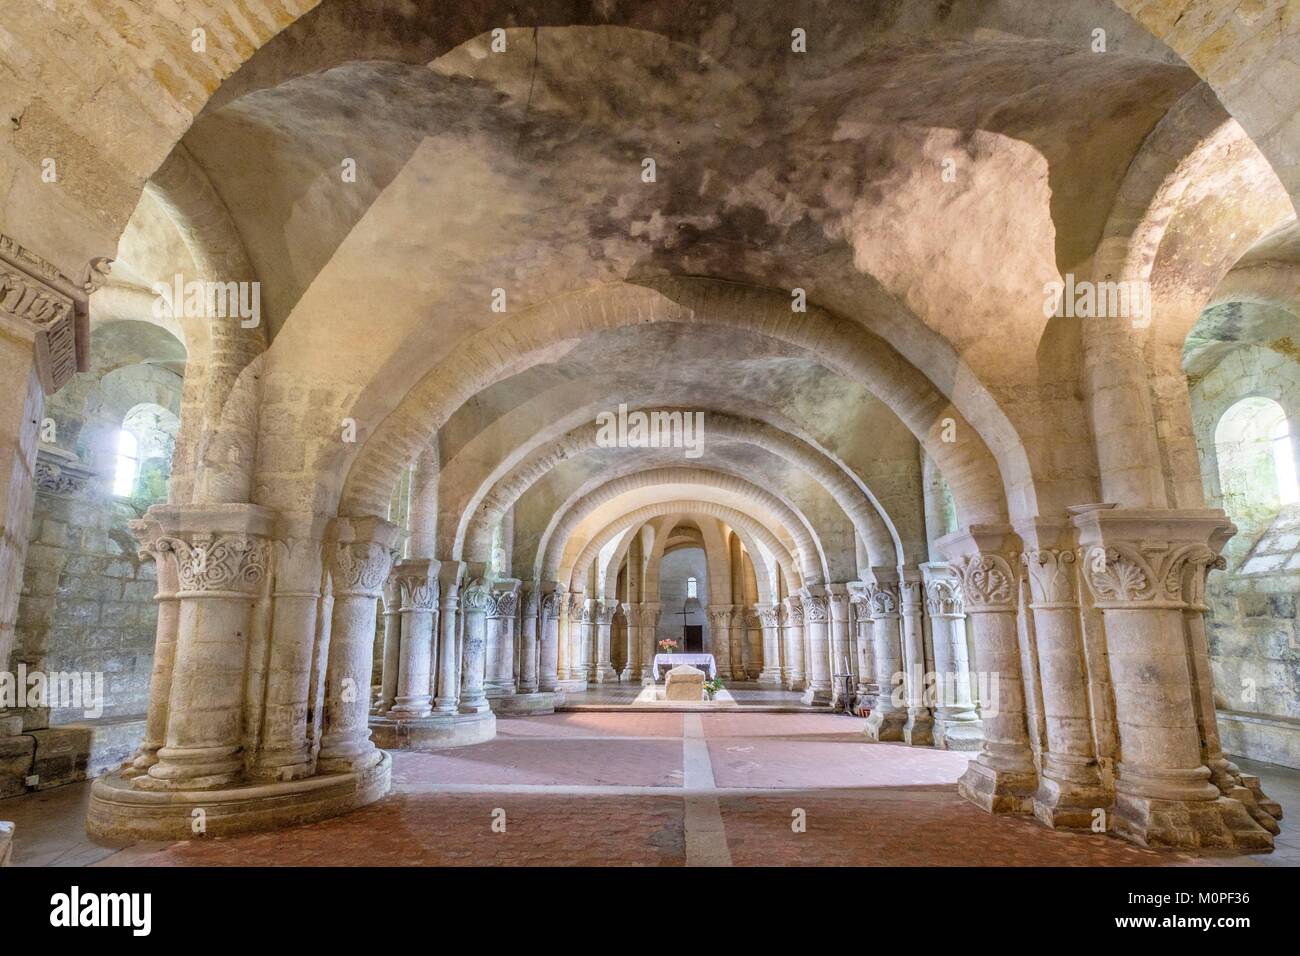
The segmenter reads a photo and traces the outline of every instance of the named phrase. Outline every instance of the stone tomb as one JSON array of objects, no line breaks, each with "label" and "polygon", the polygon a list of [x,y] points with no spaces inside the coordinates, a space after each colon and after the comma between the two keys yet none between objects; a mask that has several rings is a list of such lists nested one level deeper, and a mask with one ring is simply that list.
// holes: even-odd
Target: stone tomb
[{"label": "stone tomb", "polygon": [[705,675],[703,671],[691,665],[679,665],[669,670],[666,676],[664,697],[666,701],[700,702],[704,700],[704,687]]}]

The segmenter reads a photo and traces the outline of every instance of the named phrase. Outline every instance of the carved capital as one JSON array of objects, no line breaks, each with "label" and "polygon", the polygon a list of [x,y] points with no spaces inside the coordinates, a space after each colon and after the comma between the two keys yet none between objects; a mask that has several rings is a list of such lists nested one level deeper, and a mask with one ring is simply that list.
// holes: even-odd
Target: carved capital
[{"label": "carved capital", "polygon": [[490,593],[486,582],[481,578],[472,578],[463,588],[461,598],[461,607],[467,613],[481,613],[487,611]]},{"label": "carved capital", "polygon": [[390,580],[395,584],[398,609],[402,611],[432,612],[437,609],[440,595],[440,589],[433,562],[427,559],[408,559],[396,563],[393,568]]},{"label": "carved capital", "polygon": [[973,613],[1012,611],[1015,605],[1015,574],[1007,557],[995,551],[965,555],[952,564],[961,583],[962,593],[967,610]]},{"label": "carved capital", "polygon": [[1033,606],[1041,608],[1056,608],[1073,607],[1077,602],[1075,583],[1075,570],[1077,566],[1077,550],[1068,548],[1032,548],[1021,554],[1021,562],[1027,568],[1030,588],[1030,595]]},{"label": "carved capital", "polygon": [[593,622],[599,626],[609,626],[612,622],[618,606],[615,602],[596,601],[591,610]]},{"label": "carved capital", "polygon": [[793,627],[803,627],[805,618],[802,599],[796,595],[790,595],[785,600],[785,606],[787,625]]},{"label": "carved capital", "polygon": [[1216,556],[1208,546],[1199,544],[1181,545],[1166,549],[1141,549],[1133,543],[1113,542],[1109,546],[1093,545],[1085,554],[1084,577],[1098,607],[1182,607],[1188,603],[1184,596],[1185,573],[1200,576]]},{"label": "carved capital", "polygon": [[776,628],[780,623],[779,607],[775,606],[761,607],[757,609],[757,614],[761,622],[761,626],[765,628]]},{"label": "carved capital", "polygon": [[546,593],[541,599],[540,609],[543,620],[555,620],[559,618],[561,610],[567,600],[567,593],[562,590],[554,590]]},{"label": "carved capital", "polygon": [[76,372],[87,369],[89,327],[86,296],[107,273],[110,260],[102,258],[93,261],[76,282],[65,276],[53,265],[7,236],[0,235],[0,324],[31,339],[38,371],[46,395],[59,391]]},{"label": "carved capital", "polygon": [[192,532],[187,535],[172,535],[168,540],[169,548],[176,554],[179,591],[194,593],[231,592],[250,595],[257,594],[267,576],[271,547],[267,538],[244,534],[224,534],[204,532]]},{"label": "carved capital", "polygon": [[820,595],[803,595],[802,599],[805,621],[810,624],[826,622],[829,618],[829,605],[827,599]]},{"label": "carved capital", "polygon": [[955,578],[933,578],[925,584],[927,613],[933,617],[942,616],[954,617],[963,615],[963,600],[960,582]]}]

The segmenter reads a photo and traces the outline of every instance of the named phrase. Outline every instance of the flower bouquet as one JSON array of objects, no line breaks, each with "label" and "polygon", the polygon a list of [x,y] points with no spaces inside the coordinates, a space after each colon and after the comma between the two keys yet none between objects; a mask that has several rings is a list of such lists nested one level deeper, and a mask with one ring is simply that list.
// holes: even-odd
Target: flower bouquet
[{"label": "flower bouquet", "polygon": [[707,700],[713,700],[717,692],[723,689],[725,685],[719,676],[704,681],[703,687]]},{"label": "flower bouquet", "polygon": [[678,645],[677,641],[669,638],[660,640],[657,645],[661,653],[667,654],[671,654],[676,652]]}]

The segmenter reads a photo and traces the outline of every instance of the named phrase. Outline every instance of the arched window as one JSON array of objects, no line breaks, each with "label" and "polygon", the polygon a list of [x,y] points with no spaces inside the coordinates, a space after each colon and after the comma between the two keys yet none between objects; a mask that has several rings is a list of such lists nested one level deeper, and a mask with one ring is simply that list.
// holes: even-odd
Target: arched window
[{"label": "arched window", "polygon": [[698,588],[697,579],[693,576],[687,578],[686,587],[686,596],[688,600],[698,598]]},{"label": "arched window", "polygon": [[116,467],[113,488],[113,495],[127,497],[134,495],[139,466],[138,443],[134,435],[124,428],[118,432]]},{"label": "arched window", "polygon": [[1248,524],[1268,518],[1280,507],[1300,500],[1294,453],[1287,418],[1281,406],[1270,398],[1253,397],[1240,400],[1226,411],[1215,429],[1215,443],[1224,508],[1233,518]]}]

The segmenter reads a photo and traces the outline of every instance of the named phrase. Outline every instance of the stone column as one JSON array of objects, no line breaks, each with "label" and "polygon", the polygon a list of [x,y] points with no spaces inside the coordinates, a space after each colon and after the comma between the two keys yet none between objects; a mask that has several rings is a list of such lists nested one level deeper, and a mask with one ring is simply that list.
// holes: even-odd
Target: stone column
[{"label": "stone column", "polygon": [[908,717],[904,730],[904,740],[911,745],[928,746],[933,744],[933,717],[925,694],[926,676],[928,671],[923,622],[923,591],[919,571],[899,568],[899,607],[904,659],[904,672]]},{"label": "stone column", "polygon": [[393,705],[389,714],[395,719],[417,719],[429,716],[432,710],[432,675],[439,588],[438,575],[440,563],[426,558],[409,558],[398,562],[393,569],[392,580],[396,583],[400,621],[400,651]]},{"label": "stone column", "polygon": [[748,679],[745,630],[747,610],[743,605],[731,605],[730,632],[730,652],[731,670],[730,675],[733,680],[742,681]]},{"label": "stone column", "polygon": [[780,652],[778,640],[779,616],[779,608],[774,605],[764,605],[756,608],[760,623],[762,635],[762,668],[758,677],[758,684],[763,687],[778,689],[783,685],[780,664]]},{"label": "stone column", "polygon": [[987,811],[1001,813],[1031,813],[1038,780],[1028,734],[1017,622],[1018,583],[1012,564],[1020,544],[1010,527],[999,525],[973,525],[967,530],[946,536],[935,543],[951,561],[962,585],[963,604],[973,633],[977,670],[988,676],[990,700],[981,700],[984,746],[959,783],[959,793]]},{"label": "stone column", "polygon": [[657,602],[649,602],[642,605],[642,626],[641,630],[642,666],[642,684],[653,683],[653,662],[658,623],[662,612],[662,605]]},{"label": "stone column", "polygon": [[893,580],[884,571],[876,571],[877,581],[867,585],[865,595],[872,623],[873,651],[877,689],[876,703],[868,719],[865,733],[871,738],[882,741],[901,741],[907,719],[898,595],[897,572],[892,572]]},{"label": "stone column", "polygon": [[167,727],[168,709],[179,621],[178,577],[177,556],[171,540],[165,535],[159,522],[151,517],[131,522],[130,527],[139,545],[138,554],[141,560],[151,559],[155,562],[156,572],[158,614],[145,729],[142,740],[124,776],[140,776],[158,761],[157,752],[165,743]]},{"label": "stone column", "polygon": [[595,658],[592,669],[592,679],[597,683],[617,683],[619,678],[611,663],[611,629],[613,618],[617,610],[617,604],[611,601],[598,600],[591,603],[591,611],[595,653]]},{"label": "stone column", "polygon": [[708,609],[713,650],[718,676],[723,679],[731,673],[730,634],[730,625],[731,609],[729,605],[710,605]]},{"label": "stone column", "polygon": [[642,665],[641,658],[641,605],[633,603],[625,603],[621,605],[627,625],[627,646],[626,663],[623,671],[620,675],[620,681],[627,683],[640,682]]},{"label": "stone column", "polygon": [[797,595],[790,595],[784,601],[784,612],[785,624],[784,635],[789,672],[784,682],[785,689],[793,691],[803,691],[806,686],[806,678],[804,666],[806,655],[804,643],[804,612],[801,598]]},{"label": "stone column", "polygon": [[486,617],[486,696],[491,698],[515,695],[517,689],[514,674],[514,626],[519,604],[520,580],[508,579],[493,584],[487,596]]},{"label": "stone column", "polygon": [[397,581],[391,574],[382,592],[384,627],[380,699],[375,714],[386,714],[393,706],[397,693],[401,654],[401,630],[402,620],[400,611],[401,595]]},{"label": "stone column", "polygon": [[556,608],[557,619],[557,681],[566,681],[572,678],[571,658],[572,648],[569,636],[570,632],[569,621],[571,602],[568,592],[557,586],[557,590],[550,592],[556,595],[559,602]]},{"label": "stone column", "polygon": [[255,505],[159,506],[150,512],[158,519],[177,559],[179,615],[164,745],[145,775],[133,778],[133,786],[142,789],[216,789],[237,783],[243,777],[243,717],[248,644],[253,625],[255,607],[266,595],[274,514]]},{"label": "stone column", "polygon": [[595,681],[596,665],[595,643],[597,600],[593,598],[584,598],[579,613],[578,622],[579,659],[581,662],[580,677],[589,683]]},{"label": "stone column", "polygon": [[853,653],[850,636],[851,623],[850,619],[851,609],[847,584],[832,584],[827,587],[827,598],[830,617],[830,661],[832,702],[838,704],[843,696],[844,690],[844,676],[852,673],[851,657]]},{"label": "stone column", "polygon": [[562,613],[567,604],[567,594],[562,588],[555,588],[544,593],[541,598],[540,607],[540,621],[541,633],[539,653],[539,672],[538,685],[541,692],[555,692],[560,688],[558,683],[561,678],[559,666],[563,642],[561,636]]},{"label": "stone column", "polygon": [[[282,515],[277,523],[274,555],[270,644],[264,680],[265,690],[257,752],[249,774],[259,780],[292,780],[311,775],[315,771],[307,728],[313,657],[315,653],[324,580],[324,546],[331,519],[326,516],[305,513]],[[364,684],[368,711],[370,685]]]},{"label": "stone column", "polygon": [[381,761],[382,753],[373,745],[368,724],[368,700],[372,665],[377,601],[391,569],[392,549],[399,531],[397,526],[377,517],[339,519],[331,558],[334,602],[326,672],[324,728],[317,768],[324,773],[362,771]]},{"label": "stone column", "polygon": [[438,571],[439,603],[438,673],[434,705],[434,713],[444,716],[453,716],[459,712],[461,678],[460,673],[460,649],[457,631],[460,589],[465,566],[462,562],[440,561]]},{"label": "stone column", "polygon": [[1188,645],[1184,616],[1189,607],[1182,591],[1188,563],[1205,566],[1216,554],[1210,543],[1220,546],[1234,530],[1222,511],[1209,509],[1176,511],[1093,506],[1074,510],[1084,561],[1083,576],[1104,619],[1108,655],[1112,672],[1121,755],[1116,767],[1114,829],[1138,844],[1189,848],[1213,846],[1271,847],[1272,835],[1256,823],[1240,801],[1222,795],[1205,763],[1194,681],[1195,665]]},{"label": "stone column", "polygon": [[872,628],[869,601],[866,587],[858,583],[851,591],[851,602],[857,663],[858,681],[856,691],[863,704],[873,710],[876,705],[877,691],[874,670],[874,656],[872,652]]},{"label": "stone column", "polygon": [[522,607],[518,671],[519,676],[518,691],[522,694],[538,693],[540,683],[539,640],[538,634],[540,602],[537,590],[530,587],[523,596]]},{"label": "stone column", "polygon": [[460,713],[481,713],[490,710],[486,692],[486,618],[489,595],[488,585],[480,578],[473,578],[466,587],[460,604],[464,622],[464,645]]},{"label": "stone column", "polygon": [[583,690],[588,681],[584,643],[584,618],[587,614],[585,594],[581,592],[571,592],[568,610],[569,680],[581,685]]},{"label": "stone column", "polygon": [[1096,809],[1108,813],[1113,799],[1102,779],[1094,743],[1078,596],[1078,565],[1072,530],[1060,522],[1037,521],[1024,524],[1019,530],[1025,549],[1020,558],[1027,571],[1029,605],[1033,621],[1046,736],[1038,790],[1034,799],[1034,814],[1047,825],[1060,828],[1089,829],[1094,822]]},{"label": "stone column", "polygon": [[829,605],[824,588],[805,588],[801,598],[804,612],[805,636],[809,651],[809,670],[807,687],[802,698],[803,703],[810,705],[829,704],[832,698],[831,676],[829,670],[830,646],[830,616]]},{"label": "stone column", "polygon": [[920,565],[924,580],[927,616],[930,620],[935,663],[934,703],[934,745],[939,748],[962,751],[979,751],[982,740],[982,731],[971,695],[971,683],[961,585],[956,575],[946,563],[935,562]]}]

